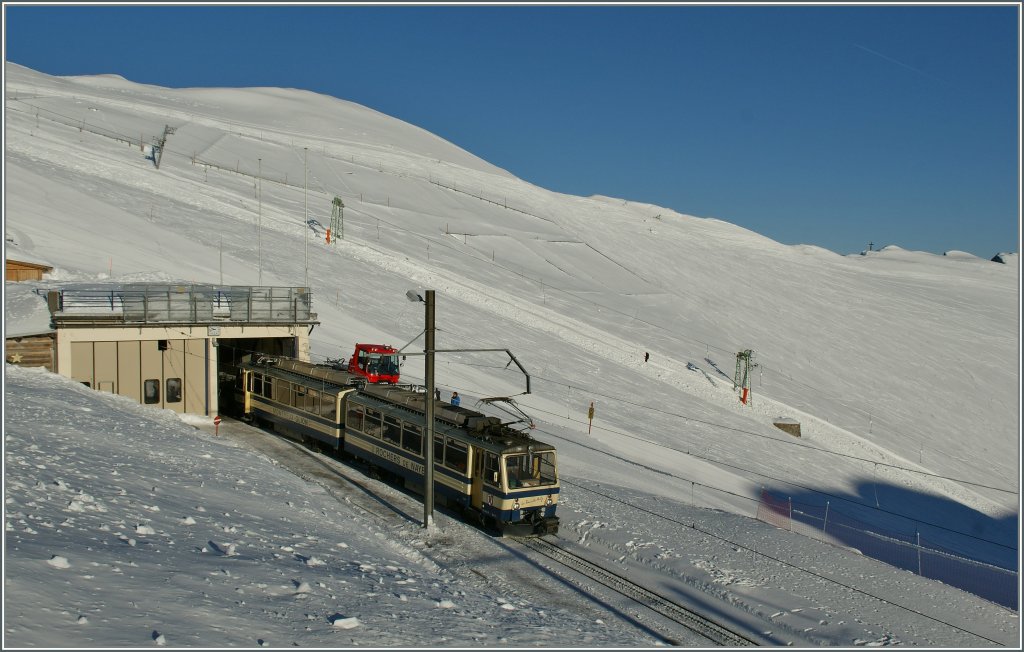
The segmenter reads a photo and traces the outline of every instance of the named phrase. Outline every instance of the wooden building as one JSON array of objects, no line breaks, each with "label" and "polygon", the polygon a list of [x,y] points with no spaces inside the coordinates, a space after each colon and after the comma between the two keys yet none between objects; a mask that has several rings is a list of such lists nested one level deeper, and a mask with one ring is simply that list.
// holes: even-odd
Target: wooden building
[{"label": "wooden building", "polygon": [[42,280],[44,274],[51,272],[53,268],[46,264],[5,258],[5,280],[18,282],[28,280]]}]

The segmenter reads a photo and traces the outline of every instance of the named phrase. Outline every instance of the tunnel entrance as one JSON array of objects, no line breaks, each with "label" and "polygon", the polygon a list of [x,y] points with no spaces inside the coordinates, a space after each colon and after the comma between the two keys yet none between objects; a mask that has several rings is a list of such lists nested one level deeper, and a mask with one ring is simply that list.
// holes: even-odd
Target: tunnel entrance
[{"label": "tunnel entrance", "polygon": [[241,378],[239,366],[244,359],[250,356],[254,359],[261,354],[290,357],[297,357],[297,339],[289,337],[267,337],[263,338],[220,338],[218,342],[218,402],[220,414],[236,418],[242,416],[242,396]]}]

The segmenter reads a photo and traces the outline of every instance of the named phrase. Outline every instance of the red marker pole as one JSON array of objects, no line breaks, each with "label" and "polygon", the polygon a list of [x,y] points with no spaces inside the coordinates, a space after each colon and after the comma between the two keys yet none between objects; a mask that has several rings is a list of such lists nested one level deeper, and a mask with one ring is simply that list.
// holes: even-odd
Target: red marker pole
[{"label": "red marker pole", "polygon": [[592,422],[594,415],[594,404],[595,403],[591,402],[588,412],[588,434],[592,433],[591,432],[592,426]]},{"label": "red marker pole", "polygon": [[213,420],[213,422],[215,426],[215,436],[219,436],[219,426],[222,420],[220,416],[216,415]]}]

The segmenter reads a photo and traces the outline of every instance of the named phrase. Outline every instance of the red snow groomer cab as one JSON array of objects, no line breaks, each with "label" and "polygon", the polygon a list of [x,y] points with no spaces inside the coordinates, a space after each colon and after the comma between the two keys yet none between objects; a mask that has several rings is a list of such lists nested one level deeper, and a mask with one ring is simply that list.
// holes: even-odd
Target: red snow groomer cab
[{"label": "red snow groomer cab", "polygon": [[357,343],[348,365],[348,372],[366,378],[368,383],[381,384],[398,384],[400,374],[397,350],[390,346],[385,345],[365,344]]}]

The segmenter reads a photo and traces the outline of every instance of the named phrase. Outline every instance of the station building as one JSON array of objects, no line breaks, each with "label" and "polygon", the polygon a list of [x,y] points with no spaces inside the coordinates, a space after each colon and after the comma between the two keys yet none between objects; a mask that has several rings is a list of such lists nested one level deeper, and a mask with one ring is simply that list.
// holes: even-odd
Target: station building
[{"label": "station building", "polygon": [[[312,311],[309,288],[146,284],[108,285],[92,284],[35,290],[46,303],[50,318],[49,331],[35,335],[53,342],[49,369],[93,388],[133,398],[140,403],[184,413],[210,416],[218,414],[225,403],[231,403],[237,373],[236,365],[244,355],[265,353],[309,360],[309,334],[319,322]],[[7,355],[9,363],[25,362],[18,353]],[[12,338],[6,338],[7,354],[15,348]]]}]

